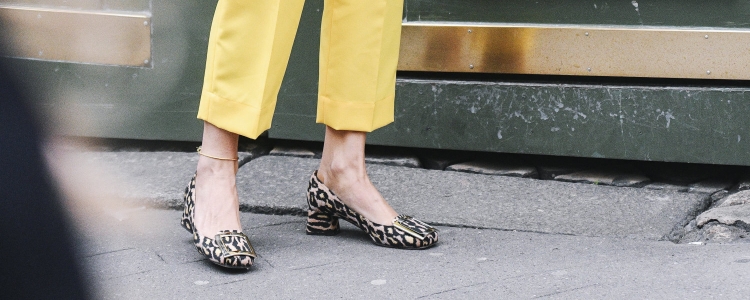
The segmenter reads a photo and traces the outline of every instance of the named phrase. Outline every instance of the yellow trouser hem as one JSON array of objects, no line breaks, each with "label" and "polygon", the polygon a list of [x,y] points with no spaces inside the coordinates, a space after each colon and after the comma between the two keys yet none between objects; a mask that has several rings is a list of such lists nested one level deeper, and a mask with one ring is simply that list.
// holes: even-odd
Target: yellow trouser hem
[{"label": "yellow trouser hem", "polygon": [[239,102],[228,100],[209,92],[203,92],[198,113],[198,118],[222,129],[253,139],[255,139],[271,127],[271,123],[275,107],[275,100],[265,106],[267,107],[258,108],[252,107]]},{"label": "yellow trouser hem", "polygon": [[334,129],[351,131],[370,132],[394,122],[394,104],[395,94],[374,102],[366,102],[338,101],[321,96],[318,97],[318,105],[316,122],[324,124]]}]

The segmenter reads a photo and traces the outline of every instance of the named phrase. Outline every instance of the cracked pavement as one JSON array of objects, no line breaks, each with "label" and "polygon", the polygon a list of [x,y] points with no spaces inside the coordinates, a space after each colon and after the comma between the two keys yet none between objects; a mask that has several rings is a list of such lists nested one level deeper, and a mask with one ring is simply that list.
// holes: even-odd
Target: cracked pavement
[{"label": "cracked pavement", "polygon": [[[397,210],[439,225],[442,240],[438,246],[421,252],[375,247],[361,231],[342,221],[342,234],[333,237],[307,236],[304,232],[304,186],[317,161],[313,158],[262,156],[243,165],[238,176],[244,232],[249,236],[259,256],[251,271],[232,271],[212,265],[193,248],[191,235],[179,226],[181,192],[195,168],[195,153],[162,152],[60,152],[55,153],[52,167],[69,199],[68,203],[79,230],[76,239],[97,297],[104,299],[258,298],[263,299],[316,298],[362,298],[439,299],[458,298],[565,299],[639,298],[658,299],[712,298],[743,299],[750,291],[747,269],[750,265],[749,244],[677,244],[664,240],[674,226],[685,226],[706,204],[709,195],[672,191],[595,185],[377,165],[368,165],[372,179]],[[284,214],[274,215],[252,213],[257,212]],[[71,171],[78,176],[64,176]]]},{"label": "cracked pavement", "polygon": [[683,299],[708,298],[742,299],[750,292],[748,269],[750,260],[746,245],[681,245],[668,242],[621,238],[589,237],[439,226],[442,242],[434,248],[421,251],[398,250],[374,246],[364,234],[346,222],[340,236],[328,237],[304,235],[304,217],[266,215],[243,213],[242,218],[245,230],[260,255],[251,271],[227,270],[213,265],[193,249],[191,236],[178,223],[180,211],[153,209],[131,210],[122,221],[106,214],[80,224],[84,260],[100,299],[216,299],[223,298],[292,299],[296,298],[441,299],[466,298],[490,299]]}]

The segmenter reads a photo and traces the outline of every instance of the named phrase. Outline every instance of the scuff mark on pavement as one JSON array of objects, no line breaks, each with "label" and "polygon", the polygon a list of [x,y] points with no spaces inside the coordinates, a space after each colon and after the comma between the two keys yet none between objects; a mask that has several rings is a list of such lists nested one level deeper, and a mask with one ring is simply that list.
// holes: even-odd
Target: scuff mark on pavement
[{"label": "scuff mark on pavement", "polygon": [[348,262],[349,261],[336,261],[338,262],[333,262],[322,264],[308,266],[293,268],[289,268],[292,270],[303,270],[313,268],[328,266],[335,265],[344,264]]},{"label": "scuff mark on pavement", "polygon": [[210,286],[211,287],[213,288],[214,287],[222,286],[236,283],[245,281],[249,279],[250,278],[244,278],[246,279],[241,279],[232,281],[219,284]]},{"label": "scuff mark on pavement", "polygon": [[90,255],[86,256],[83,257],[88,258],[89,258],[103,255],[120,252],[132,250],[134,250],[137,248],[124,248],[126,249],[121,249],[110,251],[103,252]]},{"label": "scuff mark on pavement", "polygon": [[103,280],[106,281],[123,278],[131,276],[138,275],[151,272],[155,270],[145,270],[147,271],[142,271],[134,273],[124,275],[120,276],[113,277],[105,279]]},{"label": "scuff mark on pavement", "polygon": [[480,283],[479,283],[463,286],[458,287],[441,291],[422,296],[415,298],[416,299],[420,299],[427,298],[433,296],[450,292],[455,291],[466,288],[482,285],[489,283],[490,282],[482,282]]}]

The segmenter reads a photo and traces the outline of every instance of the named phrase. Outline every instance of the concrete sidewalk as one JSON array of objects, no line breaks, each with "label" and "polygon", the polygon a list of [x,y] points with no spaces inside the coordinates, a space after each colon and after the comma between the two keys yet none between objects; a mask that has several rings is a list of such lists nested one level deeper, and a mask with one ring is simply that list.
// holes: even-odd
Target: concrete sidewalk
[{"label": "concrete sidewalk", "polygon": [[[417,217],[431,223],[453,226],[588,236],[621,237],[655,240],[664,239],[675,226],[684,226],[707,206],[709,198],[707,194],[596,185],[421,169],[369,164],[368,171],[373,182],[397,211]],[[180,209],[184,188],[194,172],[197,156],[193,153],[163,152],[73,152],[68,163],[76,174],[88,174],[90,182],[108,180],[109,183],[82,183],[87,186],[110,186],[100,192],[127,203],[158,207]],[[306,212],[305,195],[308,179],[319,163],[317,159],[280,156],[261,156],[240,167],[237,182],[243,211],[292,215],[302,215]]]},{"label": "concrete sidewalk", "polygon": [[82,224],[85,261],[100,298],[109,299],[455,299],[745,299],[750,291],[750,252],[747,245],[679,245],[668,242],[599,237],[589,237],[461,228],[441,227],[441,244],[433,248],[421,251],[396,250],[374,246],[361,231],[346,223],[341,235],[333,237],[308,236],[304,234],[304,217],[276,216],[242,213],[244,227],[260,256],[252,270],[245,272],[232,271],[214,266],[193,249],[190,234],[177,224],[181,212],[143,208],[102,215],[98,220],[88,220]]},{"label": "concrete sidewalk", "polygon": [[70,197],[75,217],[81,229],[79,238],[85,261],[101,298],[109,299],[256,298],[402,298],[411,299],[470,298],[559,298],[568,299],[635,298],[658,299],[712,298],[743,299],[750,291],[747,272],[750,262],[750,244],[679,245],[666,241],[674,230],[683,228],[710,204],[710,194],[608,186],[430,170],[372,164],[367,167],[373,181],[397,211],[440,225],[441,241],[438,247],[423,251],[404,251],[373,246],[364,234],[347,223],[341,235],[334,237],[313,237],[304,235],[305,190],[308,178],[319,162],[315,159],[280,156],[255,157],[255,153],[243,153],[253,160],[239,168],[238,181],[244,227],[260,256],[250,272],[228,271],[212,265],[195,251],[189,234],[178,225],[183,190],[196,166],[196,153],[162,152],[96,152],[64,151],[52,153],[53,167]]},{"label": "concrete sidewalk", "polygon": [[[368,165],[368,172],[373,182],[397,211],[423,219],[428,222],[452,226],[589,236],[625,237],[658,240],[668,234],[676,224],[685,225],[705,203],[708,197],[704,194],[693,194],[670,191],[604,186],[486,175],[375,165]],[[255,207],[276,207],[282,211],[305,210],[304,194],[311,172],[317,168],[319,160],[302,158],[266,156],[254,160],[242,167],[238,175],[238,184],[243,205],[251,209]]]}]

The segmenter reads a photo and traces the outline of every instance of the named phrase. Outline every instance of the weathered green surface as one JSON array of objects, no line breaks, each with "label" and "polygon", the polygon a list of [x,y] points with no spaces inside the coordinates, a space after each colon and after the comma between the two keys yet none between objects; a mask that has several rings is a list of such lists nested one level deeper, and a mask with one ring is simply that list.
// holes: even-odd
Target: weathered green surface
[{"label": "weathered green surface", "polygon": [[671,26],[708,27],[750,28],[750,0],[716,0],[712,1],[698,0],[640,0],[636,1],[624,0],[615,1],[587,0],[505,0],[501,1],[489,0],[480,1],[452,0],[406,0],[406,21],[492,22],[521,23],[566,24]]},{"label": "weathered green surface", "polygon": [[[473,82],[433,80],[400,80],[398,84],[396,122],[370,135],[369,142],[384,145],[572,156],[681,162],[750,165],[750,88],[663,87],[639,86],[576,85],[535,83]],[[314,114],[303,117],[287,115],[283,113],[277,115],[277,130],[271,132],[272,136],[299,139],[307,139],[320,131],[308,130],[303,124],[314,121]]]},{"label": "weathered green surface", "polygon": [[[202,83],[208,36],[216,1],[177,1],[155,0],[151,6],[153,34],[153,68],[140,68],[19,60],[12,60],[13,66],[21,73],[30,73],[29,87],[42,95],[39,105],[56,123],[54,128],[65,134],[86,136],[143,139],[182,140],[195,140],[200,138],[201,124],[195,117]],[[149,1],[124,1],[119,5],[131,4],[136,11],[145,3],[147,9]],[[94,1],[101,7],[111,1]]]},{"label": "weathered green surface", "polygon": [[[535,83],[533,77],[524,77],[527,82],[489,81],[463,81],[439,77],[434,80],[417,80],[422,76],[429,78],[446,75],[411,73],[409,79],[400,79],[397,89],[396,123],[370,134],[368,142],[375,144],[432,148],[644,160],[750,165],[750,141],[745,136],[750,124],[745,116],[750,112],[746,92],[750,92],[750,85],[734,82],[737,88],[721,88],[728,83],[719,81],[698,83],[702,87],[690,87],[697,82],[659,82],[654,86],[647,79],[634,86],[622,86],[616,78],[605,84],[582,85]],[[666,26],[741,28],[750,27],[750,1],[551,1],[518,1],[406,0],[406,21],[434,21]],[[306,91],[282,91],[270,137],[322,141],[323,125],[312,125],[315,119],[314,86]],[[296,80],[294,75],[287,75],[287,82]],[[315,77],[314,69],[304,73]],[[312,47],[305,55],[316,51]],[[291,67],[298,65],[293,59]],[[566,78],[557,78],[564,83]]]},{"label": "weathered green surface", "polygon": [[[11,65],[21,73],[29,75],[28,86],[42,96],[38,105],[59,132],[70,135],[115,138],[169,140],[200,140],[203,123],[196,118],[203,78],[208,37],[216,1],[195,1],[179,2],[163,0],[154,0],[151,8],[153,27],[153,68],[135,68],[21,60],[11,60]],[[317,65],[320,23],[323,1],[306,1],[305,8],[287,75],[279,97],[280,106],[288,113],[314,113],[317,90]],[[0,0],[0,4],[47,4],[54,7],[69,7],[91,9],[102,9],[114,2],[105,0],[71,4],[46,0]],[[139,11],[140,5],[151,1],[134,0],[119,3]]]},{"label": "weathered green surface", "polygon": [[[385,145],[592,157],[750,165],[749,144],[750,83],[713,81],[683,82],[641,80],[635,84],[614,78],[605,83],[575,84],[576,78],[557,77],[550,84],[534,77],[512,78],[508,76],[469,81],[451,75],[410,73],[398,82],[396,122],[370,135],[368,142]],[[18,60],[12,62],[20,72],[33,74],[27,84],[44,96],[39,106],[57,119],[56,128],[63,134],[115,138],[199,141],[202,123],[195,118],[202,84],[208,34],[216,1],[182,1],[152,0],[150,11],[153,16],[153,68],[132,68]],[[407,0],[407,21],[488,21],[581,24],[692,26],[747,27],[750,22],[750,1],[638,1],[640,19],[634,18],[633,1],[509,1]],[[286,76],[279,95],[279,104],[270,137],[322,141],[324,127],[315,123],[320,15],[323,7],[323,0],[308,0]],[[0,4],[18,3],[43,4],[85,9],[142,11],[150,2],[146,0],[81,2],[30,0],[0,0]]]}]

